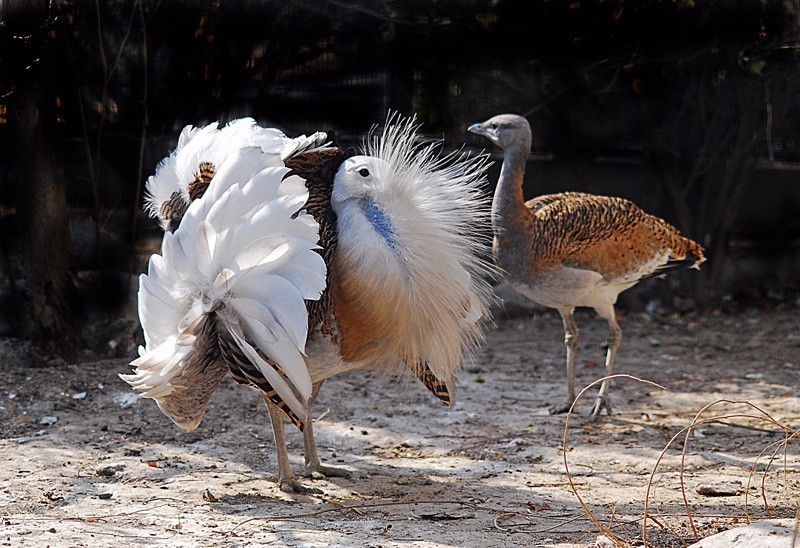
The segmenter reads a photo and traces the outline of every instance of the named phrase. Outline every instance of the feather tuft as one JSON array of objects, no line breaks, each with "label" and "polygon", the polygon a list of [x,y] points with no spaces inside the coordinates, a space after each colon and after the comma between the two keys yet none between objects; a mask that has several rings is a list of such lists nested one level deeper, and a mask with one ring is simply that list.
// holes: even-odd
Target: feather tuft
[{"label": "feather tuft", "polygon": [[363,144],[364,155],[348,159],[338,171],[334,185],[332,203],[338,219],[339,254],[332,268],[334,289],[337,296],[337,317],[342,336],[342,355],[345,360],[365,361],[392,369],[404,363],[423,379],[425,364],[454,394],[456,373],[464,355],[482,341],[480,318],[487,318],[491,291],[489,279],[498,274],[490,259],[489,209],[485,189],[488,155],[471,156],[459,151],[442,156],[439,142],[418,143],[416,119],[390,114],[382,132],[372,131]]},{"label": "feather tuft", "polygon": [[322,132],[290,138],[278,129],[259,127],[252,118],[242,118],[230,122],[222,128],[215,122],[199,128],[187,126],[181,132],[175,150],[157,165],[155,174],[147,179],[145,195],[145,209],[151,217],[159,219],[163,228],[168,229],[170,220],[163,209],[164,203],[174,202],[179,198],[187,207],[190,202],[190,187],[202,170],[210,168],[209,173],[216,180],[220,171],[243,149],[254,148],[261,153],[259,159],[262,167],[282,167],[286,158],[327,144],[327,134]]},{"label": "feather tuft", "polygon": [[[181,427],[192,428],[198,424],[214,388],[221,378],[218,341],[221,332],[236,343],[297,416],[305,420],[305,403],[311,395],[311,379],[303,357],[308,327],[304,300],[318,300],[325,286],[326,266],[317,250],[318,228],[314,219],[300,209],[309,196],[302,184],[286,183],[287,167],[265,167],[264,153],[252,147],[229,152],[205,195],[190,204],[177,231],[165,233],[161,253],[151,257],[147,274],[140,276],[139,313],[147,343],[133,363],[134,374],[120,376],[142,395],[157,400],[161,409]],[[224,130],[240,132],[250,127],[245,122],[228,125]],[[195,142],[199,134],[185,131],[181,140]],[[285,379],[263,356],[269,356],[285,374]]]}]

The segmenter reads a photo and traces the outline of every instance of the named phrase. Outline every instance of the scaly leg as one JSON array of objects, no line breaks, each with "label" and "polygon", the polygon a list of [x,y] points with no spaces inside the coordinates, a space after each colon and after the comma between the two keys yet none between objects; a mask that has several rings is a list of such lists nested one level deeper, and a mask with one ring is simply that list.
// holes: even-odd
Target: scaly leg
[{"label": "scaly leg", "polygon": [[[605,376],[608,377],[612,375],[614,362],[622,337],[622,332],[616,320],[616,315],[612,304],[607,310],[598,310],[598,313],[608,321],[609,330],[608,347],[605,366],[606,367]],[[612,412],[609,391],[610,379],[606,378],[602,383],[596,400],[590,415],[590,420],[594,421],[598,418],[604,408],[609,416]]]},{"label": "scaly leg", "polygon": [[350,477],[350,472],[342,468],[330,465],[324,465],[319,458],[313,430],[313,422],[311,409],[316,398],[324,381],[321,381],[312,387],[312,394],[307,403],[308,417],[303,431],[304,447],[305,475],[310,476],[317,473],[327,476]]},{"label": "scaly leg", "polygon": [[276,452],[278,464],[278,483],[281,490],[290,493],[318,494],[323,492],[319,489],[306,487],[299,482],[292,471],[291,465],[289,460],[285,437],[284,426],[284,416],[280,410],[268,399],[266,395],[262,394],[267,407],[273,431]]},{"label": "scaly leg", "polygon": [[574,384],[576,348],[579,340],[579,332],[573,317],[574,308],[558,310],[561,315],[564,328],[565,336],[564,340],[566,348],[567,384],[568,382],[568,400],[561,404],[552,405],[549,410],[551,414],[558,414],[568,412],[575,399],[575,388]]}]

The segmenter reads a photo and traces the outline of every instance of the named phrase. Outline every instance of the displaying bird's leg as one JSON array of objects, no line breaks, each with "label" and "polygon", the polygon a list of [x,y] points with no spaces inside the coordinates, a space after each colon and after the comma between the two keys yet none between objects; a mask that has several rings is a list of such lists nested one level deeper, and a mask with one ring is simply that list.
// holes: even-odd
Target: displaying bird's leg
[{"label": "displaying bird's leg", "polygon": [[[622,335],[621,329],[617,323],[613,306],[609,310],[603,311],[598,310],[598,313],[607,320],[609,328],[608,348],[605,365],[606,369],[605,376],[608,377],[612,375],[615,357],[621,341]],[[602,383],[596,400],[590,415],[590,420],[594,421],[598,418],[604,408],[609,416],[612,411],[609,392],[610,379],[606,378]]]},{"label": "displaying bird's leg", "polygon": [[579,332],[573,317],[574,308],[559,310],[563,322],[565,335],[564,339],[566,350],[566,359],[568,390],[568,399],[563,403],[551,406],[549,410],[551,414],[558,414],[567,412],[570,408],[575,399],[574,372],[575,374],[575,360],[576,350],[579,338]]},{"label": "displaying bird's leg", "polygon": [[267,396],[262,394],[269,413],[271,423],[275,442],[275,447],[278,464],[278,483],[281,490],[290,493],[319,494],[323,492],[321,490],[304,486],[299,482],[292,471],[291,465],[289,460],[285,437],[284,426],[284,416],[280,410],[269,400]]},{"label": "displaying bird's leg", "polygon": [[315,439],[313,431],[313,422],[311,409],[316,398],[324,381],[321,381],[313,386],[312,394],[307,403],[308,413],[308,418],[303,429],[304,447],[305,475],[312,476],[315,472],[325,476],[340,477],[350,477],[350,472],[342,468],[329,465],[324,465],[319,458]]}]

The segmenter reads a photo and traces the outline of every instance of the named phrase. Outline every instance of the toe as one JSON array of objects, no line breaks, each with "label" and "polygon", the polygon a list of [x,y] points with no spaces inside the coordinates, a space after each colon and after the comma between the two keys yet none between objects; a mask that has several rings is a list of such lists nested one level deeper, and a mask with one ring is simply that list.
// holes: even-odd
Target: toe
[{"label": "toe", "polygon": [[566,401],[561,403],[550,406],[548,410],[551,415],[562,414],[568,412],[572,405],[572,402]]},{"label": "toe", "polygon": [[612,414],[610,399],[606,396],[598,396],[593,407],[589,417],[591,421],[596,421],[602,413],[603,410],[605,409],[608,416]]},{"label": "toe", "polygon": [[337,477],[350,478],[351,476],[350,471],[340,467],[328,465],[320,465],[317,471],[325,476],[332,477]]},{"label": "toe", "polygon": [[296,479],[294,478],[281,481],[279,485],[281,490],[288,493],[303,494],[321,494],[324,492],[317,488],[305,486]]},{"label": "toe", "polygon": [[315,466],[307,466],[304,475],[307,477],[312,477],[317,479],[321,479],[325,477],[340,477],[347,478],[351,477],[351,473],[347,470],[340,467],[323,464],[321,463]]}]

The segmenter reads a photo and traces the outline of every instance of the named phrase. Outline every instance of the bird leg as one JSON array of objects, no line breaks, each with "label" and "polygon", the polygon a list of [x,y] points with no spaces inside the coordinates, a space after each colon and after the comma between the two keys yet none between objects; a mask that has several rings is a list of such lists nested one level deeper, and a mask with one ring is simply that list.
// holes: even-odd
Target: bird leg
[{"label": "bird leg", "polygon": [[321,381],[312,387],[312,394],[307,403],[308,417],[303,430],[304,448],[305,471],[304,475],[313,477],[315,473],[325,476],[350,477],[350,472],[342,468],[330,465],[323,464],[319,458],[313,430],[313,422],[311,410],[313,404],[317,396],[324,381]]},{"label": "bird leg", "polygon": [[265,402],[267,407],[274,435],[276,453],[278,464],[278,483],[281,490],[288,493],[318,494],[322,493],[321,489],[305,487],[298,481],[292,470],[288,455],[288,451],[285,438],[284,425],[284,416],[280,410],[272,403],[266,395],[262,393]]},{"label": "bird leg", "polygon": [[[615,312],[612,306],[609,312],[599,314],[607,320],[609,328],[608,348],[605,365],[606,369],[605,373],[605,377],[611,377],[613,370],[613,366],[617,351],[621,342],[622,334],[621,330],[616,320]],[[605,378],[602,383],[595,403],[590,414],[590,421],[596,421],[604,408],[609,416],[612,410],[609,393],[610,378]]]},{"label": "bird leg", "polygon": [[574,309],[559,310],[563,322],[565,335],[564,340],[566,348],[566,357],[568,392],[568,398],[565,402],[551,406],[549,409],[550,414],[558,414],[568,412],[575,399],[575,390],[574,381],[576,348],[579,340],[579,332],[577,326],[574,321],[573,314]]}]

